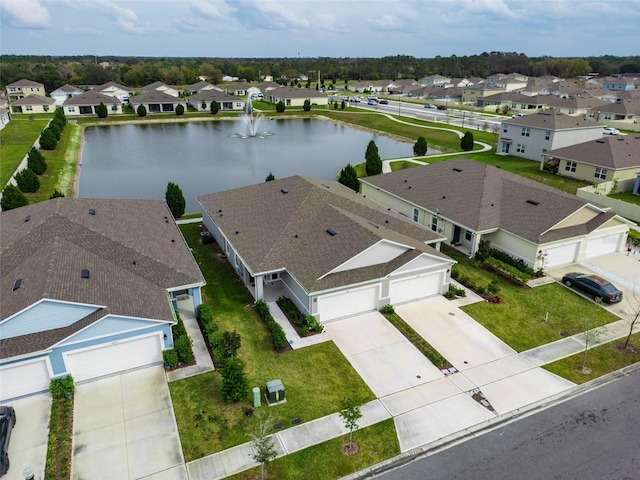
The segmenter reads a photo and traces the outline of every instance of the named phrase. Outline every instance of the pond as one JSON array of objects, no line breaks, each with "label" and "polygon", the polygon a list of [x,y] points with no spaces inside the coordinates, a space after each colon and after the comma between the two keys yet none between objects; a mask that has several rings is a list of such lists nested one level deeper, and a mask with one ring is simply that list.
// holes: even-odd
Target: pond
[{"label": "pond", "polygon": [[261,129],[272,134],[264,138],[238,138],[235,134],[244,129],[240,121],[218,121],[122,125],[89,127],[85,131],[77,196],[88,198],[120,198],[163,199],[168,181],[177,183],[183,191],[187,205],[186,212],[200,211],[195,196],[263,182],[270,172],[277,178],[298,175],[334,180],[341,169],[348,163],[356,164],[364,162],[364,156],[369,140],[375,141],[382,159],[412,156],[412,144],[333,123],[311,119],[289,119],[285,120],[262,120]]}]

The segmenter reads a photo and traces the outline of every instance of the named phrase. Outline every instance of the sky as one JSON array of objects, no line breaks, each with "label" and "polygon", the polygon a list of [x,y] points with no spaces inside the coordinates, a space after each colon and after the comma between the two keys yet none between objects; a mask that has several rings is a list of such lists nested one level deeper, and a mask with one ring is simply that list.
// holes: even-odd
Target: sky
[{"label": "sky", "polygon": [[494,51],[523,53],[528,56],[577,57],[609,55],[621,56],[640,55],[640,0],[354,0],[0,0],[0,54],[63,56],[72,55],[171,57],[378,57],[402,55],[424,58],[473,55]]}]

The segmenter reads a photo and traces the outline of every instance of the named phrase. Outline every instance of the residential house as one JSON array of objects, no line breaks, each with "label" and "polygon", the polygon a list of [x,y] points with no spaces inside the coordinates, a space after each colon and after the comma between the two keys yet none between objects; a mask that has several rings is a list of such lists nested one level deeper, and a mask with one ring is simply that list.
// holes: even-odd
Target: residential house
[{"label": "residential house", "polygon": [[192,107],[199,111],[210,111],[212,101],[218,102],[220,110],[244,110],[245,104],[244,100],[235,96],[213,89],[203,90],[195,94],[188,97],[188,104]]},{"label": "residential house", "polygon": [[568,115],[589,116],[589,112],[594,108],[601,106],[610,104],[609,101],[600,99],[584,93],[575,96],[561,97],[552,95],[546,96],[546,105],[558,113],[563,113]]},{"label": "residential house", "polygon": [[134,91],[132,88],[118,84],[114,82],[108,82],[98,86],[93,87],[92,90],[96,92],[116,98],[122,103],[126,103],[130,97],[134,95]]},{"label": "residential house", "polygon": [[178,105],[182,105],[186,113],[187,108],[187,104],[185,100],[157,90],[153,90],[130,98],[129,103],[134,111],[137,111],[140,106],[144,106],[148,114],[149,113],[168,113],[175,112]]},{"label": "residential house", "polygon": [[283,86],[276,82],[270,81],[264,81],[256,86],[261,93],[265,94],[269,91],[277,88],[281,88],[279,87]]},{"label": "residential house", "polygon": [[100,93],[94,90],[90,90],[77,96],[67,98],[62,106],[64,114],[69,117],[78,116],[87,116],[85,115],[97,116],[96,108],[101,104],[106,105],[108,115],[123,113],[121,101],[115,97]]},{"label": "residential house", "polygon": [[426,76],[418,81],[425,87],[444,87],[445,85],[450,83],[450,79],[444,76],[435,74],[437,75]]},{"label": "residential house", "polygon": [[372,83],[368,81],[360,81],[353,83],[349,83],[347,87],[348,90],[354,92],[367,92],[371,91]]},{"label": "residential house", "polygon": [[45,113],[55,110],[55,100],[49,97],[35,94],[30,94],[11,103],[11,108],[13,113],[22,113],[26,114]]},{"label": "residential house", "polygon": [[548,268],[580,261],[610,252],[623,251],[630,222],[575,196],[484,163],[461,158],[450,160],[361,179],[362,195],[406,216],[418,223],[446,236],[448,243],[471,257],[475,255],[482,240],[487,240],[495,248],[523,261],[534,269]]},{"label": "residential house", "polygon": [[307,99],[311,102],[312,105],[328,105],[328,96],[314,89],[287,87],[282,87],[277,89],[271,90],[264,94],[264,100],[268,102],[276,104],[281,101],[287,106],[302,107]]},{"label": "residential house", "polygon": [[54,99],[56,106],[60,106],[69,98],[80,95],[85,92],[83,90],[71,85],[66,84],[62,86],[51,92],[50,97]]},{"label": "residential house", "polygon": [[1,380],[0,397],[2,401],[48,390],[51,379],[71,374],[77,383],[139,367],[162,362],[162,351],[173,347],[171,328],[176,322],[175,311],[178,299],[189,299],[195,308],[201,301],[201,289],[205,281],[165,202],[158,200],[129,200],[59,198],[0,213],[0,239],[3,247],[0,253],[0,376]]},{"label": "residential house", "polygon": [[176,97],[180,97],[180,91],[162,82],[158,81],[151,84],[141,87],[141,93],[147,93],[155,91],[164,93],[171,96]]},{"label": "residential house", "polygon": [[[226,88],[226,91],[228,94],[242,97],[246,97],[250,92],[248,91],[252,86],[248,84],[244,83],[238,83],[240,84],[231,85]],[[254,88],[259,88],[258,86]]]},{"label": "residential house", "polygon": [[636,85],[633,79],[629,78],[606,77],[602,80],[601,84],[603,88],[616,91],[631,91],[636,89]]},{"label": "residential house", "polygon": [[547,105],[547,101],[550,96],[548,95],[541,95],[529,96],[516,92],[510,92],[511,103],[510,108],[521,113],[532,113],[532,111],[536,111],[544,109]]},{"label": "residential house", "polygon": [[372,89],[371,91],[379,93],[390,93],[394,92],[398,89],[400,85],[398,83],[391,80],[381,80],[372,85]]},{"label": "residential house", "polygon": [[479,83],[467,86],[462,89],[462,94],[461,99],[462,103],[470,105],[477,105],[478,99],[501,93],[508,91],[504,88],[499,88],[486,82],[484,83]]},{"label": "residential house", "polygon": [[598,123],[604,125],[621,129],[636,131],[640,131],[640,99],[619,99],[614,103],[609,103],[589,109],[587,116],[594,119]]},{"label": "residential house", "polygon": [[187,95],[193,95],[202,91],[216,90],[220,92],[224,92],[224,89],[223,89],[205,81],[201,81],[194,84],[188,85],[184,87],[184,90]]},{"label": "residential house", "polygon": [[9,101],[10,102],[14,101],[29,95],[36,95],[45,96],[46,94],[45,89],[43,84],[25,79],[21,79],[6,86],[6,90]]},{"label": "residential house", "polygon": [[11,114],[6,93],[4,91],[0,91],[0,131],[11,121]]},{"label": "residential house", "polygon": [[595,183],[610,181],[635,179],[640,171],[640,135],[620,135],[616,136],[608,136],[598,139],[548,151],[543,154],[540,168],[546,170],[555,172],[559,175]]},{"label": "residential house", "polygon": [[541,160],[541,154],[549,150],[579,143],[590,140],[594,140],[602,137],[603,128],[591,119],[556,113],[553,109],[502,121],[498,144],[498,153],[508,154],[537,161]]},{"label": "residential house", "polygon": [[291,299],[303,313],[313,315],[322,323],[346,316],[377,310],[388,304],[397,304],[444,293],[448,290],[450,269],[454,261],[437,250],[441,236],[399,214],[380,206],[337,182],[295,176],[198,197],[203,211],[203,222],[255,300],[273,301],[281,294]]},{"label": "residential house", "polygon": [[[222,77],[222,82],[237,82],[239,79],[240,78],[236,76],[224,75]],[[202,80],[202,77],[201,78]]]}]

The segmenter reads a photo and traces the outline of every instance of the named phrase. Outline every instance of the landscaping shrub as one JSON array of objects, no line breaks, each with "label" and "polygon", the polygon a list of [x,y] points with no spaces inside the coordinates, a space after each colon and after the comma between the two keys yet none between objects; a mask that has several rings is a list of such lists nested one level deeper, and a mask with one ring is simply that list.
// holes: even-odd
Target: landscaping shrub
[{"label": "landscaping shrub", "polygon": [[500,273],[513,280],[520,283],[525,284],[531,279],[531,275],[524,272],[511,265],[504,262],[493,257],[489,257],[485,262],[485,265],[497,272]]},{"label": "landscaping shrub", "polygon": [[65,195],[56,188],[50,195],[49,199],[59,198],[61,197],[65,197]]},{"label": "landscaping shrub", "polygon": [[58,142],[60,140],[62,132],[62,128],[60,127],[58,123],[51,122],[48,127],[48,129],[52,132]]},{"label": "landscaping shrub", "polygon": [[228,359],[224,368],[221,372],[223,379],[222,377],[221,395],[228,401],[238,401],[247,395],[249,387],[248,380],[244,370],[245,366],[244,362],[236,357]]},{"label": "landscaping shrub", "polygon": [[174,367],[178,365],[178,354],[175,349],[169,349],[163,351],[163,360],[165,364],[166,365],[170,367]]},{"label": "landscaping shrub", "polygon": [[272,346],[274,350],[279,351],[288,345],[288,342],[284,331],[280,325],[275,321],[270,313],[268,305],[264,301],[260,300],[256,302],[256,310],[271,333],[272,339]]},{"label": "landscaping shrub", "polygon": [[187,364],[191,363],[193,360],[193,354],[192,343],[191,339],[186,335],[182,335],[184,336],[180,336],[174,340],[174,347],[180,361]]},{"label": "landscaping shrub", "polygon": [[452,299],[456,298],[456,294],[455,293],[452,289],[451,286],[448,291],[444,293],[445,298],[450,299]]},{"label": "landscaping shrub", "polygon": [[202,329],[206,336],[207,336],[218,331],[219,330],[219,326],[216,322],[212,321],[209,321],[202,326]]},{"label": "landscaping shrub", "polygon": [[640,245],[640,232],[636,231],[637,230],[630,229],[628,233],[628,241],[633,244],[637,246]]},{"label": "landscaping shrub", "polygon": [[223,332],[220,347],[222,351],[223,358],[227,359],[236,356],[237,352],[241,346],[241,337],[235,330],[232,332],[227,331]]},{"label": "landscaping shrub", "polygon": [[206,325],[213,320],[213,314],[210,305],[206,303],[201,303],[196,309],[195,315],[198,322],[202,325]]},{"label": "landscaping shrub", "polygon": [[18,187],[12,184],[7,184],[2,193],[2,197],[0,201],[0,206],[2,211],[6,211],[28,205],[28,200]]},{"label": "landscaping shrub", "polygon": [[486,289],[493,295],[497,295],[497,294],[501,289],[501,288],[497,279],[493,279],[489,284]]},{"label": "landscaping shrub", "polygon": [[66,376],[62,378],[58,378],[51,380],[49,389],[51,394],[53,398],[63,398],[69,395],[72,395],[74,391],[74,380],[71,374]]},{"label": "landscaping shrub", "polygon": [[15,175],[15,179],[17,183],[19,189],[23,192],[37,192],[40,187],[40,182],[36,174],[31,170],[31,169],[27,168],[22,170]]},{"label": "landscaping shrub", "polygon": [[535,276],[535,271],[530,267],[521,259],[517,259],[506,253],[502,251],[492,248],[491,251],[490,256],[512,266],[517,269],[525,273],[530,277]]},{"label": "landscaping shrub", "polygon": [[54,150],[57,146],[57,140],[53,132],[48,128],[47,128],[41,133],[39,142],[42,149],[47,150]]},{"label": "landscaping shrub", "polygon": [[182,104],[178,104],[176,108],[176,115],[179,116],[183,115],[185,111],[184,107]]},{"label": "landscaping shrub", "polygon": [[27,167],[33,171],[37,175],[41,175],[46,172],[47,166],[45,157],[41,154],[39,150],[32,146],[28,154]]},{"label": "landscaping shrub", "polygon": [[388,304],[386,306],[385,304],[381,310],[381,312],[384,314],[391,314],[395,313],[394,307],[392,305]]},{"label": "landscaping shrub", "polygon": [[188,336],[186,329],[179,313],[177,311],[175,312],[176,316],[177,322],[175,326],[173,326],[173,333],[174,339],[175,339],[181,336]]}]

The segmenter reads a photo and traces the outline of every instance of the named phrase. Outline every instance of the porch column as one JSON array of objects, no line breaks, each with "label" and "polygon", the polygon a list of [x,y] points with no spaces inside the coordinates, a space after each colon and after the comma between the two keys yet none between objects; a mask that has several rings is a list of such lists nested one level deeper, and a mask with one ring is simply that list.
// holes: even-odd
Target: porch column
[{"label": "porch column", "polygon": [[471,249],[470,254],[470,258],[472,258],[478,250],[479,243],[481,238],[481,234],[475,233],[473,233],[472,236]]},{"label": "porch column", "polygon": [[258,301],[258,300],[262,300],[264,295],[263,291],[264,289],[263,285],[264,279],[264,275],[260,275],[254,277],[255,300]]}]

